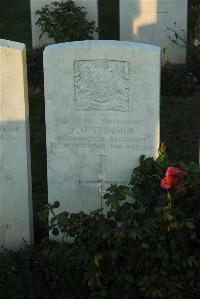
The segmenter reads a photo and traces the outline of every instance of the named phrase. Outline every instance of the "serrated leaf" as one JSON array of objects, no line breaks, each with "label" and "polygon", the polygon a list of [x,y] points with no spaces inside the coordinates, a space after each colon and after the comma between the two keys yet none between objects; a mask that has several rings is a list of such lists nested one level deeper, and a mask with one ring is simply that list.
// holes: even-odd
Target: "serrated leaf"
[{"label": "serrated leaf", "polygon": [[52,229],[52,233],[54,236],[58,236],[59,235],[59,231],[58,228],[54,228]]},{"label": "serrated leaf", "polygon": [[138,239],[137,238],[137,233],[135,231],[131,231],[129,234],[129,237],[134,240]]},{"label": "serrated leaf", "polygon": [[150,247],[149,244],[142,242],[141,245],[142,248],[147,249]]},{"label": "serrated leaf", "polygon": [[59,208],[60,204],[59,201],[55,201],[51,206],[52,209]]},{"label": "serrated leaf", "polygon": [[195,227],[194,223],[190,222],[186,222],[185,225],[188,229],[193,230],[195,229]]}]

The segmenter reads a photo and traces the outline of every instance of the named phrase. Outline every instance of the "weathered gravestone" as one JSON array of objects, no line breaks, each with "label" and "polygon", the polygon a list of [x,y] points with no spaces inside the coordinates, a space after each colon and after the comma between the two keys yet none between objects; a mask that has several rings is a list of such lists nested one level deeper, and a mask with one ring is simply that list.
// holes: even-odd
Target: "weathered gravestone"
[{"label": "weathered gravestone", "polygon": [[33,239],[32,216],[31,190],[30,155],[29,137],[28,114],[27,80],[26,75],[26,53],[24,44],[4,40],[0,40],[0,245],[13,248],[21,244],[23,239],[31,243]]},{"label": "weathered gravestone", "polygon": [[160,48],[151,46],[128,42],[106,41],[86,41],[82,42],[73,42],[50,46],[45,49],[44,54],[45,98],[48,168],[48,195],[49,201],[60,200],[61,208],[73,212],[83,210],[88,212],[103,206],[102,195],[111,183],[123,184],[128,182],[133,167],[137,165],[140,155],[155,156],[159,145],[159,109],[160,87]]},{"label": "weathered gravestone", "polygon": [[188,0],[120,0],[120,40],[126,40],[153,44],[164,48],[168,47],[167,51],[170,61],[178,63],[184,63],[186,60],[186,48],[182,41],[178,40],[179,46],[176,45],[172,42],[170,42],[168,36],[174,37],[174,34],[166,28],[175,29],[179,36],[187,39],[187,18]]},{"label": "weathered gravestone", "polygon": [[[32,33],[32,44],[34,48],[39,47],[45,45],[54,43],[53,39],[49,39],[48,34],[45,34],[40,38],[41,31],[39,26],[35,24],[39,16],[35,14],[37,10],[41,10],[45,5],[49,5],[51,3],[56,1],[50,0],[31,0],[30,4],[31,6],[31,13]],[[74,0],[74,1],[77,6],[84,7],[86,10],[88,14],[87,16],[89,21],[93,20],[96,24],[97,27],[98,23],[98,9],[97,0]],[[97,38],[97,34],[95,33],[93,38]],[[56,2],[61,2],[61,0],[57,0]]]}]

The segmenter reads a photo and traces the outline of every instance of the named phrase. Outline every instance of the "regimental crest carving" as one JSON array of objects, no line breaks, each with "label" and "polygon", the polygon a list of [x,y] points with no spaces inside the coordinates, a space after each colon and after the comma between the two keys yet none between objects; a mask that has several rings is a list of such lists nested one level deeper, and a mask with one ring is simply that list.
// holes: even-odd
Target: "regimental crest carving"
[{"label": "regimental crest carving", "polygon": [[129,111],[129,63],[124,61],[97,60],[89,61],[75,61],[74,65],[75,109],[77,111],[116,111],[125,112]]}]

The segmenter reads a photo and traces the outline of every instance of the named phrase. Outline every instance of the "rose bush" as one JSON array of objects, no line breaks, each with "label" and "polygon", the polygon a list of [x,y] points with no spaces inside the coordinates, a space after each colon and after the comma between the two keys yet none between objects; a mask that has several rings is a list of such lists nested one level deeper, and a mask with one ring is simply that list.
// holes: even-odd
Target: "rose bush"
[{"label": "rose bush", "polygon": [[[117,185],[111,185],[104,196],[109,211],[104,215],[100,209],[89,214],[83,212],[77,213],[70,213],[66,211],[58,214],[54,211],[60,206],[58,201],[48,207],[48,211],[51,215],[50,229],[54,235],[65,234],[67,238],[72,236],[71,242],[44,242],[39,247],[31,248],[25,246],[17,252],[0,250],[0,298],[13,299],[65,299],[106,299],[110,298],[121,299],[200,299],[200,166],[193,163],[186,165],[179,163],[173,164],[169,162],[165,153],[161,150],[158,159],[140,157],[139,166],[133,169],[129,186]],[[161,187],[162,178],[166,179],[167,186]],[[176,187],[184,184],[184,191]]]},{"label": "rose bush", "polygon": [[161,149],[159,157],[155,160],[141,155],[139,166],[133,169],[129,186],[111,185],[104,196],[109,210],[105,216],[100,210],[89,214],[82,213],[72,214],[66,212],[56,215],[53,208],[49,205],[49,210],[52,215],[50,228],[55,235],[62,233],[67,237],[74,237],[70,254],[77,259],[76,267],[82,270],[82,277],[78,278],[84,283],[85,291],[89,298],[146,299],[160,298],[183,299],[190,298],[195,299],[200,298],[200,199],[200,166],[195,164],[185,165],[181,163],[174,165],[169,162],[166,154]]}]

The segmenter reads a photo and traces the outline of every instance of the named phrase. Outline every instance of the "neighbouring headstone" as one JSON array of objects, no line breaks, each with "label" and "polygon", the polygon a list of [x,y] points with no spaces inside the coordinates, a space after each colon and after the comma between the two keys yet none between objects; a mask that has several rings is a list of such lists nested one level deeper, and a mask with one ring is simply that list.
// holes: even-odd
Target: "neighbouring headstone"
[{"label": "neighbouring headstone", "polygon": [[187,22],[188,0],[120,0],[120,39],[123,40],[133,41],[157,45],[163,48],[167,48],[167,51],[170,61],[177,63],[185,63],[186,59],[186,47],[184,46],[184,42],[178,39],[178,46],[174,43],[169,41],[168,35],[174,40],[174,33],[167,28],[175,30],[181,38],[187,39]]},{"label": "neighbouring headstone", "polygon": [[82,41],[49,46],[44,50],[45,103],[46,117],[48,184],[48,197],[50,202],[57,200],[61,202],[61,208],[71,212],[77,212],[81,210],[88,212],[104,206],[102,198],[105,191],[111,183],[124,184],[128,183],[132,169],[138,164],[138,160],[141,154],[148,156],[156,156],[159,143],[159,109],[160,87],[160,48],[152,46],[128,42],[110,41]]},{"label": "neighbouring headstone", "polygon": [[13,248],[17,247],[22,243],[23,239],[29,242],[33,242],[32,208],[31,191],[30,147],[29,140],[28,105],[27,87],[26,64],[26,52],[24,44],[4,40],[0,40],[0,244],[9,248]]},{"label": "neighbouring headstone", "polygon": [[[49,5],[51,3],[56,1],[50,0],[31,0],[30,4],[31,6],[31,13],[32,33],[32,42],[33,48],[39,47],[45,45],[54,43],[53,39],[49,39],[48,34],[45,34],[40,38],[41,31],[39,26],[35,24],[39,16],[35,14],[37,10],[38,10],[42,9],[45,5]],[[97,0],[74,0],[74,1],[77,6],[84,7],[86,10],[88,14],[87,16],[89,21],[93,20],[96,24],[97,27],[98,25],[98,7]],[[98,35],[95,33],[93,38],[97,38]],[[61,2],[61,0],[57,0],[56,2]]]}]

